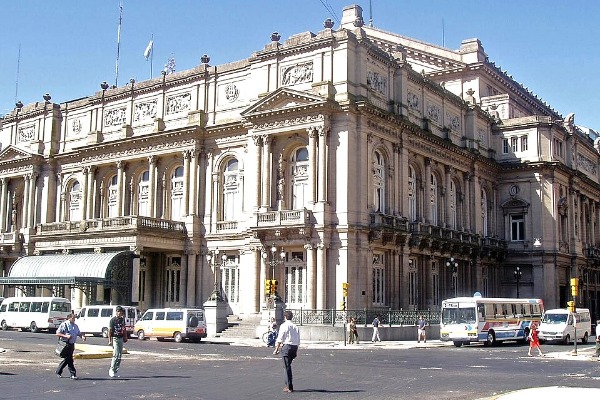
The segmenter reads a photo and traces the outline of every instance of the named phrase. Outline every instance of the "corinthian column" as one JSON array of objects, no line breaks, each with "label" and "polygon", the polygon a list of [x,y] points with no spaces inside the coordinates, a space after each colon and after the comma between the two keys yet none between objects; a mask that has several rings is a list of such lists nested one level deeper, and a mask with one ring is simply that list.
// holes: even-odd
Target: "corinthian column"
[{"label": "corinthian column", "polygon": [[271,139],[268,135],[263,136],[262,173],[261,185],[262,189],[261,197],[261,206],[264,210],[268,210],[270,208],[271,192],[271,178],[270,147]]}]

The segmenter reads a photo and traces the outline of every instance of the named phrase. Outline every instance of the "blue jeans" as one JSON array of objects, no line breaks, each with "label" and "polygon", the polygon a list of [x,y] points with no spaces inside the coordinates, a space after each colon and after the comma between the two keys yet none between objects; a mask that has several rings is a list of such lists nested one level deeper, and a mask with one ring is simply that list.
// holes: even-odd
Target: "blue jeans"
[{"label": "blue jeans", "polygon": [[113,354],[110,369],[116,375],[120,367],[121,360],[123,347],[123,337],[112,337]]}]

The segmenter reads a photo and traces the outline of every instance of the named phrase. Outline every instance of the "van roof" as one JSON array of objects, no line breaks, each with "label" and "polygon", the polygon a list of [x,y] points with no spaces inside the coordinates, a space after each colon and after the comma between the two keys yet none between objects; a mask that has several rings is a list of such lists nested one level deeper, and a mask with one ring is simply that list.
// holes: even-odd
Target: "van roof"
[{"label": "van roof", "polygon": [[[570,311],[566,308],[562,308],[558,309],[554,309],[546,310],[545,313],[548,314],[568,314]],[[577,308],[576,311],[578,313],[589,313],[589,309],[585,308]]]}]

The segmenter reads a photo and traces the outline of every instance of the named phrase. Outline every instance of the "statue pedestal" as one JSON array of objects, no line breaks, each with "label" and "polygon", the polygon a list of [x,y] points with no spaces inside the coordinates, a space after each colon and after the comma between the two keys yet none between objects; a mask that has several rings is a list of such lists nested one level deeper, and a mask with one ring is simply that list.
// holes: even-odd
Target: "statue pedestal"
[{"label": "statue pedestal", "polygon": [[228,327],[227,312],[227,303],[221,300],[208,300],[203,304],[204,308],[205,316],[207,327],[207,337],[215,337],[217,333],[220,333]]}]

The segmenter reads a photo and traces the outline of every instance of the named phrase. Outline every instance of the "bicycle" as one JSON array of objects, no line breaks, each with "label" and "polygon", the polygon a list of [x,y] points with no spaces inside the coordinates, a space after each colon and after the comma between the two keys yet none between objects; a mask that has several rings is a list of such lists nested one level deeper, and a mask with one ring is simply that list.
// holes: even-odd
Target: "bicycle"
[{"label": "bicycle", "polygon": [[262,334],[262,340],[268,347],[272,347],[274,346],[277,335],[277,331],[267,331]]}]

